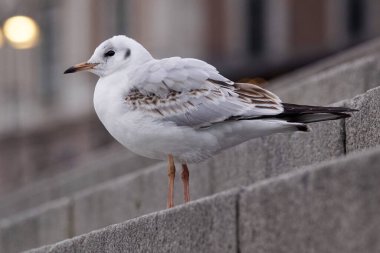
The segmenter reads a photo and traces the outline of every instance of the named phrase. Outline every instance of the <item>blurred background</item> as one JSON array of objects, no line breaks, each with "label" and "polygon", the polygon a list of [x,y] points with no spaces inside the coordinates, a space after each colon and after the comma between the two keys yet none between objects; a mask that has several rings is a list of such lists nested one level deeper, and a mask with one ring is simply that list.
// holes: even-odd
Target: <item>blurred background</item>
[{"label": "blurred background", "polygon": [[71,65],[87,60],[100,42],[116,34],[125,34],[139,41],[157,58],[176,56],[201,58],[218,67],[220,71],[233,80],[251,77],[273,78],[372,38],[380,35],[380,1],[362,0],[280,0],[195,0],[191,1],[179,0],[27,0],[0,0],[0,196],[13,191],[37,179],[45,178],[74,168],[87,159],[97,150],[117,146],[96,118],[92,104],[93,91],[97,79],[89,74],[63,75],[63,71]]}]

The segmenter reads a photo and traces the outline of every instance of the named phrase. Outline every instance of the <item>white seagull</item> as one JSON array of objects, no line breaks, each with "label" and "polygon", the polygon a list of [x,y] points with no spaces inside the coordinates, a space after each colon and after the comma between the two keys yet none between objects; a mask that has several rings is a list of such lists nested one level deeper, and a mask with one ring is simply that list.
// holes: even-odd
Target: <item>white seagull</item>
[{"label": "white seagull", "polygon": [[100,44],[87,62],[75,65],[66,70],[64,74],[87,70],[99,76],[94,93],[94,107],[99,118],[111,135],[124,146],[137,154],[154,159],[168,160],[169,185],[167,207],[173,207],[175,162],[182,163],[182,178],[184,189],[184,202],[190,201],[188,163],[198,163],[226,149],[254,138],[281,132],[308,131],[307,123],[344,118],[350,116],[347,112],[355,111],[348,108],[307,106],[283,103],[278,96],[256,85],[248,83],[236,83],[221,75],[215,67],[199,59],[175,57],[156,60],[139,42],[122,35],[111,38]]}]

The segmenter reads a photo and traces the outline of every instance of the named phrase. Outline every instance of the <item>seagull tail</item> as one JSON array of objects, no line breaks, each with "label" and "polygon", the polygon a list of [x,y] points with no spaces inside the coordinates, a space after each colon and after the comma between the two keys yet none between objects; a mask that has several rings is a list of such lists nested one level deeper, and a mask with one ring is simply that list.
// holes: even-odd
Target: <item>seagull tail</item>
[{"label": "seagull tail", "polygon": [[[311,123],[325,121],[347,118],[352,116],[348,113],[357,111],[358,110],[344,107],[332,107],[312,106],[283,103],[284,109],[283,113],[276,116],[290,122],[308,124],[306,123]],[[304,131],[302,126],[300,131]]]}]

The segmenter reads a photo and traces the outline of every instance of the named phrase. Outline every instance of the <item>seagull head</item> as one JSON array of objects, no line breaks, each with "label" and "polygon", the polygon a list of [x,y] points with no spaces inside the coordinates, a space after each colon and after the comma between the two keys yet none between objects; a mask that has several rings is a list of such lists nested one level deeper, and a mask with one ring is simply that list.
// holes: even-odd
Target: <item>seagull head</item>
[{"label": "seagull head", "polygon": [[103,42],[97,47],[89,60],[85,62],[77,64],[67,69],[64,73],[66,74],[86,70],[99,76],[100,77],[104,77],[112,74],[120,70],[131,68],[133,66],[137,66],[154,58],[151,55],[141,44],[134,40],[123,35],[117,35]]}]

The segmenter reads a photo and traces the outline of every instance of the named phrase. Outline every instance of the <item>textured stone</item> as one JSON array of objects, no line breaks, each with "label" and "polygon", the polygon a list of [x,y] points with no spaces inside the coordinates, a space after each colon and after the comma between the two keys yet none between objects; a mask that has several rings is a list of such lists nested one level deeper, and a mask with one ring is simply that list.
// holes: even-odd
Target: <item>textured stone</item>
[{"label": "textured stone", "polygon": [[216,192],[238,186],[251,184],[260,180],[285,173],[298,167],[334,158],[344,154],[344,138],[342,121],[330,121],[310,124],[312,131],[308,133],[299,132],[295,133],[278,134],[271,136],[253,140],[223,152],[212,159],[211,165],[213,174],[211,175],[212,191]]},{"label": "textured stone", "polygon": [[106,146],[112,141],[111,137],[94,115],[87,115],[80,119],[64,122],[53,120],[35,128],[24,129],[21,127],[11,133],[0,133],[0,196],[10,193],[30,183],[49,177],[76,167],[81,162],[84,154],[97,149],[101,146]]},{"label": "textured stone", "polygon": [[33,253],[90,252],[205,252],[272,252],[276,253],[287,252],[301,253],[310,252],[339,252],[350,253],[363,252],[374,253],[380,251],[380,242],[377,237],[380,232],[380,221],[377,216],[380,205],[380,170],[378,166],[380,162],[380,148],[377,148],[313,166],[252,185],[242,190],[233,190],[171,209],[144,216],[83,235],[32,251]]},{"label": "textured stone", "polygon": [[380,63],[380,55],[376,55],[368,56],[337,66],[314,75],[308,76],[300,80],[294,81],[294,84],[284,85],[274,84],[274,87],[268,86],[269,89],[277,94],[283,101],[291,103],[325,105],[342,100],[351,98],[368,90],[379,85],[380,75],[379,71],[378,71]]},{"label": "textured stone", "polygon": [[380,220],[378,216],[380,208],[380,148],[319,165],[294,173],[253,185],[240,195],[239,208],[239,232],[240,252],[286,253],[291,252],[297,253],[314,252],[334,253],[341,252],[347,253],[366,252],[370,253],[380,252],[380,242],[378,238],[380,231]]},{"label": "textured stone", "polygon": [[[236,232],[237,217],[236,208],[238,191],[235,190],[210,197],[192,203],[131,220],[124,223],[110,226],[104,229],[87,234],[50,246],[49,253],[72,252],[80,253],[83,252],[99,253],[108,252],[209,252],[235,252],[237,247]],[[47,251],[37,249],[34,252],[42,253]]]},{"label": "textured stone", "polygon": [[[61,240],[112,224],[117,223],[151,212],[161,210],[166,208],[167,180],[166,164],[158,164],[149,168],[114,179],[94,187],[89,188],[74,195],[70,200],[64,199],[57,202],[50,202],[38,208],[2,220],[0,232],[2,236],[2,247],[8,250],[4,252],[17,252],[24,249],[35,247]],[[196,175],[196,179],[190,181],[191,196],[193,200],[211,194],[209,182],[209,171],[206,164],[201,164],[196,167],[190,167],[190,173]],[[177,175],[175,183],[175,201],[176,205],[183,203],[182,183],[180,177],[180,169],[177,169]],[[10,236],[15,232],[19,236]]]},{"label": "textured stone", "polygon": [[157,162],[153,160],[148,159],[135,155],[123,148],[119,147],[115,148],[107,148],[106,152],[97,152],[85,163],[81,166],[62,173],[49,179],[45,179],[27,186],[14,193],[2,198],[0,202],[0,218],[2,218],[27,209],[32,208],[52,200],[71,195],[81,190],[122,175],[127,174],[140,169]]},{"label": "textured stone", "polygon": [[360,95],[349,101],[347,103],[348,106],[358,109],[359,111],[355,113],[351,118],[346,120],[345,129],[346,127],[346,146],[347,152],[350,152],[366,148],[373,147],[380,144],[380,136],[379,132],[380,126],[380,99],[380,88],[375,88],[370,90],[364,94]]},{"label": "textured stone", "polygon": [[298,69],[294,71],[276,79],[269,84],[271,89],[277,91],[285,87],[296,85],[301,81],[306,79],[313,75],[318,75],[318,74],[334,68],[339,65],[355,61],[355,60],[366,57],[376,55],[380,50],[380,39],[376,38],[372,40],[362,43],[359,45],[344,51],[345,52],[338,53],[306,66]]},{"label": "textured stone", "polygon": [[70,203],[68,199],[63,199],[56,202],[50,202],[47,206],[43,206],[17,216],[13,216],[12,219],[4,220],[0,223],[0,252],[5,252],[10,253],[17,252],[39,246],[56,242],[63,239],[72,236],[71,232],[70,209]]},{"label": "textured stone", "polygon": [[[151,212],[161,210],[166,208],[166,202],[168,179],[167,175],[166,164],[161,163],[150,168],[106,183],[94,188],[89,189],[75,196],[74,203],[75,234],[80,234],[112,224],[117,223]],[[196,167],[190,167],[190,175],[194,175],[190,180],[191,198],[194,200],[211,194],[209,184],[208,170],[205,166],[199,165]],[[175,205],[183,203],[183,196],[182,183],[180,179],[180,169],[177,168],[177,173],[175,183]]]},{"label": "textured stone", "polygon": [[48,253],[51,247],[51,245],[46,245],[48,246],[44,246],[39,248],[33,249],[26,251],[23,252],[26,253]]}]

